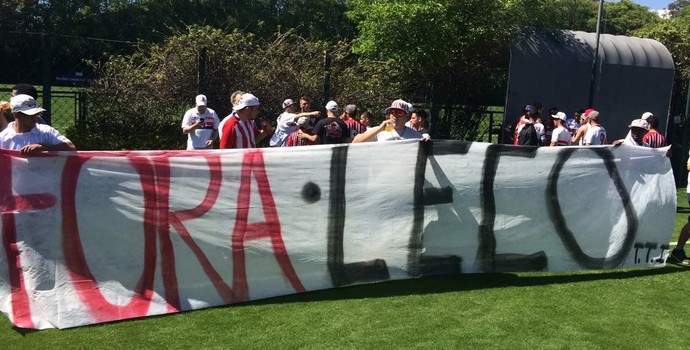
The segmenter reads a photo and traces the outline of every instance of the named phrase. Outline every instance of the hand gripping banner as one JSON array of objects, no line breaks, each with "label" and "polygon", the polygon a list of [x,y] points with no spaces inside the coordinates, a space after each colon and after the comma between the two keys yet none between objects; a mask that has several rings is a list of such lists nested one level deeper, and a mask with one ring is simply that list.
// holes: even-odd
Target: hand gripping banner
[{"label": "hand gripping banner", "polygon": [[399,142],[244,150],[164,151],[51,153],[27,158],[14,151],[0,151],[0,191],[2,247],[0,251],[0,309],[17,327],[38,329],[54,327],[63,328],[183,311],[366,282],[439,274],[600,269],[663,266],[669,247],[676,207],[675,187],[670,163],[664,151],[635,147],[519,147],[455,141]]}]

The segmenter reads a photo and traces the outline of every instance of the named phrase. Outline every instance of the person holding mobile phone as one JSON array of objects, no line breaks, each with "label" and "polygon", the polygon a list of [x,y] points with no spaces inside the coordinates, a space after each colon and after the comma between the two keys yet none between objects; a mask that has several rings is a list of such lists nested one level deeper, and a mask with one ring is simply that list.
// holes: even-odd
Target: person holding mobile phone
[{"label": "person holding mobile phone", "polygon": [[189,109],[184,115],[182,123],[182,133],[188,135],[187,150],[200,149],[208,149],[212,148],[213,141],[218,138],[218,134],[219,118],[215,111],[207,107],[207,99],[205,95],[198,95],[195,99],[196,104],[194,108]]}]

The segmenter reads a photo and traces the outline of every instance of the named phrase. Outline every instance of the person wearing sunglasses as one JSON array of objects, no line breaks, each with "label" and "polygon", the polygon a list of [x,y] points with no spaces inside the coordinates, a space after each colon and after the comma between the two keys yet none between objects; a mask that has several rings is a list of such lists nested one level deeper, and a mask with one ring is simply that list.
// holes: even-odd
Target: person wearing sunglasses
[{"label": "person wearing sunglasses", "polygon": [[405,125],[410,119],[412,109],[412,105],[404,100],[399,99],[392,102],[391,106],[384,110],[384,114],[386,114],[386,118],[379,126],[371,128],[364,133],[358,135],[354,138],[353,143],[360,142],[375,141],[391,141],[407,139],[426,139],[421,133]]}]

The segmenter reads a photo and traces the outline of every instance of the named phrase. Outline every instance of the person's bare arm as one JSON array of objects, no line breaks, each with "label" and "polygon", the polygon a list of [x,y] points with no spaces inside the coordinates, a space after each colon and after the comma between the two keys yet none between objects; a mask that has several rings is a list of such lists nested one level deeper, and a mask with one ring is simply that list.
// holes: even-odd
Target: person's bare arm
[{"label": "person's bare arm", "polygon": [[379,133],[384,130],[386,126],[391,122],[387,119],[382,122],[379,126],[375,127],[373,127],[365,132],[361,134],[356,135],[352,142],[353,143],[366,142],[370,140],[376,136]]},{"label": "person's bare arm", "polygon": [[0,130],[4,130],[7,126],[9,124],[4,114],[4,110],[9,108],[9,103],[4,101],[1,101],[0,110]]},{"label": "person's bare arm", "polygon": [[265,138],[273,133],[273,130],[270,124],[266,123],[266,125],[263,129],[259,130],[257,134],[255,134],[255,141],[257,144],[263,140]]},{"label": "person's bare arm", "polygon": [[588,126],[584,125],[579,128],[578,129],[575,134],[571,139],[571,143],[575,143],[579,141],[580,138],[584,136],[584,132],[585,132],[587,127]]},{"label": "person's bare arm", "polygon": [[299,138],[302,139],[306,139],[312,142],[317,142],[315,141],[319,138],[318,137],[317,135],[311,135],[301,130],[299,130],[298,135]]},{"label": "person's bare arm", "polygon": [[303,112],[296,114],[295,120],[296,119],[300,118],[298,117],[307,116],[317,116],[321,113],[318,111],[312,111],[310,112]]},{"label": "person's bare arm", "polygon": [[194,124],[188,126],[182,127],[182,130],[183,134],[187,134],[196,129],[202,126],[202,124],[201,120],[197,120]]},{"label": "person's bare arm", "polygon": [[37,153],[43,151],[76,151],[76,148],[72,142],[68,141],[69,142],[64,142],[57,144],[51,145],[53,144],[31,144],[23,147],[19,150],[23,154],[28,154]]}]

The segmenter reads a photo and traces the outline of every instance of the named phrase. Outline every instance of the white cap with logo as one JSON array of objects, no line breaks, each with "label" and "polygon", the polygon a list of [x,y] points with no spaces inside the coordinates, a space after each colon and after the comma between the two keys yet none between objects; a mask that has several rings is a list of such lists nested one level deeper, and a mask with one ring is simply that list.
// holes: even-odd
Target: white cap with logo
[{"label": "white cap with logo", "polygon": [[38,106],[35,100],[32,96],[24,94],[20,94],[11,98],[10,103],[12,113],[20,112],[27,115],[34,115],[45,111],[45,109],[38,107]]},{"label": "white cap with logo", "polygon": [[282,104],[282,108],[284,109],[290,106],[294,105],[294,101],[291,99],[285,99]]},{"label": "white cap with logo", "polygon": [[201,94],[199,95],[197,95],[195,99],[196,103],[196,106],[206,106],[207,104],[207,99],[205,95]]},{"label": "white cap with logo", "polygon": [[338,104],[334,101],[330,101],[325,105],[326,110],[333,112],[336,112],[340,109],[339,108]]},{"label": "white cap with logo", "polygon": [[250,93],[247,93],[243,94],[238,104],[234,106],[233,105],[233,110],[237,111],[243,109],[247,107],[256,106],[260,105],[259,99],[257,97]]}]

